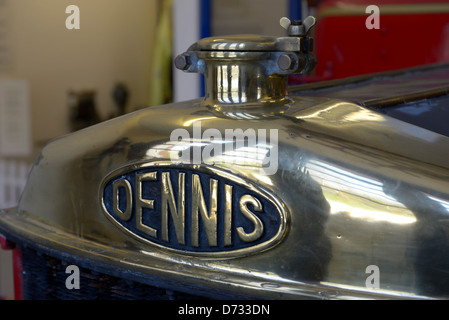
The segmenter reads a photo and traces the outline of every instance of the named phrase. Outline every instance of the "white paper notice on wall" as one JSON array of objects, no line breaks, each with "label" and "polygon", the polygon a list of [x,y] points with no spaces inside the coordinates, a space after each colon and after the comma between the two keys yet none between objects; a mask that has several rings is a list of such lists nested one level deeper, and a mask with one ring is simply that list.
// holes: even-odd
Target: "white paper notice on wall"
[{"label": "white paper notice on wall", "polygon": [[32,146],[31,139],[31,134],[29,96],[29,85],[27,81],[21,80],[0,80],[0,156],[7,157],[25,157],[30,155]]}]

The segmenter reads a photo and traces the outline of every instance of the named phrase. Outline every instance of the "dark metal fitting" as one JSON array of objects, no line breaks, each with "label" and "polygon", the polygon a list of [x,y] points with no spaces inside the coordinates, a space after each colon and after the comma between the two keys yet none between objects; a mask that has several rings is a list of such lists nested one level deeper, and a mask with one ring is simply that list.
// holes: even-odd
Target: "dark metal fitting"
[{"label": "dark metal fitting", "polygon": [[185,70],[189,68],[191,64],[190,59],[190,57],[185,55],[186,54],[180,54],[175,58],[174,63],[176,68],[181,70]]},{"label": "dark metal fitting", "polygon": [[281,70],[285,71],[289,71],[294,69],[296,62],[296,61],[292,55],[288,54],[283,54],[279,56],[278,61],[278,65]]}]

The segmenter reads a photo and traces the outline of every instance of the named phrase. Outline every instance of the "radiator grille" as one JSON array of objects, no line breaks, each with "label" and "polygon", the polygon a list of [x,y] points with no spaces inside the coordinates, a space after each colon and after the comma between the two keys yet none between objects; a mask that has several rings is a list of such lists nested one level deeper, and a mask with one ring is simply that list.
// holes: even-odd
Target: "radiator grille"
[{"label": "radiator grille", "polygon": [[27,247],[21,249],[22,253],[22,295],[24,300],[148,300],[188,300],[205,299],[202,297],[156,287],[102,273],[95,272],[85,268],[79,267],[80,275],[80,289],[68,289],[66,286],[66,279],[71,274],[66,273],[66,267],[72,264],[39,252]]}]

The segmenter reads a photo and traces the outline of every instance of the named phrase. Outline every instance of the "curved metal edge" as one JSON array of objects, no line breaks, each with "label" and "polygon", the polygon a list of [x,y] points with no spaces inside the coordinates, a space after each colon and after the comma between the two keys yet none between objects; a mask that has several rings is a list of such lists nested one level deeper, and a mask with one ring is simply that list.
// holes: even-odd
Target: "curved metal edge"
[{"label": "curved metal edge", "polygon": [[299,91],[318,90],[336,86],[342,86],[356,83],[371,80],[378,78],[389,77],[394,77],[408,74],[418,72],[431,72],[443,68],[449,68],[449,63],[445,62],[438,63],[428,64],[394,70],[386,71],[375,72],[367,74],[351,76],[345,78],[337,79],[293,85],[289,86],[289,92]]},{"label": "curved metal edge", "polygon": [[[25,246],[36,249],[43,253],[59,259],[71,262],[94,271],[150,285],[214,299],[345,299],[429,299],[429,297],[419,296],[404,292],[398,292],[379,289],[372,290],[331,283],[308,283],[291,281],[262,273],[239,270],[232,268],[206,268],[201,264],[195,264],[192,260],[166,261],[160,256],[147,254],[127,248],[118,248],[75,236],[65,232],[52,230],[48,224],[43,221],[34,220],[17,213],[15,208],[7,211],[0,211],[0,233],[17,244],[19,248]],[[146,258],[145,265],[141,259],[143,254]]]}]

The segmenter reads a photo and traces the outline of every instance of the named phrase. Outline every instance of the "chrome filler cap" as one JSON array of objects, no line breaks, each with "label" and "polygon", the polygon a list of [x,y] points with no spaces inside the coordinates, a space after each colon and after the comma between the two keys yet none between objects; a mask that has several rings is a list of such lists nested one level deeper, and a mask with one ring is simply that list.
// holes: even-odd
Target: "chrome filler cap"
[{"label": "chrome filler cap", "polygon": [[287,90],[288,75],[298,73],[306,73],[312,70],[317,62],[312,52],[313,48],[313,39],[308,34],[316,22],[315,17],[309,17],[302,21],[291,21],[285,17],[280,20],[280,25],[287,30],[287,36],[283,37],[252,35],[238,35],[204,38],[195,43],[185,52],[175,57],[175,67],[186,72],[203,73],[205,77],[206,91],[205,102],[210,105],[222,107],[226,105],[277,105],[289,102],[286,98]]}]

